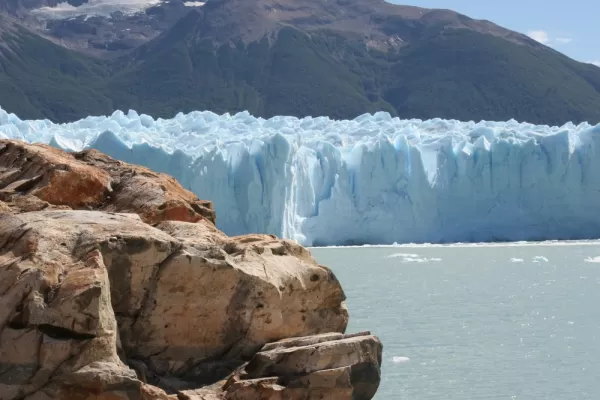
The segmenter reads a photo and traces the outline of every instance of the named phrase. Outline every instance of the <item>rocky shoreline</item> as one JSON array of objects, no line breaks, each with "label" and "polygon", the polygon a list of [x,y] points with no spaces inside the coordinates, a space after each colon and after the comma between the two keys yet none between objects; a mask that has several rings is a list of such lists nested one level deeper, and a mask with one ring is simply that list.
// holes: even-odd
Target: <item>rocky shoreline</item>
[{"label": "rocky shoreline", "polygon": [[379,385],[383,346],[377,337],[368,332],[345,335],[348,319],[344,291],[333,273],[313,259],[309,251],[294,242],[267,235],[226,236],[215,227],[215,214],[211,202],[200,200],[168,176],[115,160],[93,150],[69,154],[48,146],[0,139],[0,400],[43,400],[52,399],[103,400],[139,399],[250,400],[372,399]]}]

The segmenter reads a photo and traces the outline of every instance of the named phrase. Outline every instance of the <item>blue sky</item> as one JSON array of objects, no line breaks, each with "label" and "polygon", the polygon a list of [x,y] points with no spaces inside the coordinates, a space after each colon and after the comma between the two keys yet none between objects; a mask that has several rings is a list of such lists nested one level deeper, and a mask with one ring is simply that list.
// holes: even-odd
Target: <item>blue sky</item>
[{"label": "blue sky", "polygon": [[600,63],[600,0],[456,0],[389,0],[395,3],[419,6],[429,8],[447,8],[477,19],[486,19],[512,30],[527,34],[539,41],[558,50],[579,61]]}]

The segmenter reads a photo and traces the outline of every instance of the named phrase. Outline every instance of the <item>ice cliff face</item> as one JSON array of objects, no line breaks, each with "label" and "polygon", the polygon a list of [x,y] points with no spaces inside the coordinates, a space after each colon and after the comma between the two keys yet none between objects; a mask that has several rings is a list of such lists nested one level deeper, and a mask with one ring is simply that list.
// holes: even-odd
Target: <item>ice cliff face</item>
[{"label": "ice cliff face", "polygon": [[352,121],[334,121],[327,118],[287,118],[257,119],[246,113],[218,116],[209,112],[196,112],[166,120],[157,120],[145,115],[116,113],[109,117],[92,117],[66,125],[57,125],[47,121],[23,121],[0,110],[0,137],[45,142],[66,150],[77,150],[92,147],[119,159],[173,175],[187,188],[215,203],[218,227],[230,235],[252,232],[271,233],[294,239],[305,245],[360,244],[381,244],[411,242],[437,242],[600,238],[600,152],[600,127],[587,124],[553,127],[505,122],[464,123],[445,120],[400,120],[383,113],[362,116]]}]

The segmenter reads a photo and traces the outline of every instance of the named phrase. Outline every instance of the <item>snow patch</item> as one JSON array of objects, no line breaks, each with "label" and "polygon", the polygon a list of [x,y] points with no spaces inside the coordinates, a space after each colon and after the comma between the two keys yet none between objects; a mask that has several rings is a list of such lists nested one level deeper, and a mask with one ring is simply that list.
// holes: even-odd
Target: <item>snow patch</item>
[{"label": "snow patch", "polygon": [[76,7],[71,5],[66,2],[59,3],[56,7],[43,7],[38,9],[32,10],[33,14],[50,19],[65,19],[80,16],[96,16],[109,17],[116,12],[121,12],[124,14],[134,14],[161,3],[163,0],[91,0],[88,2]]}]

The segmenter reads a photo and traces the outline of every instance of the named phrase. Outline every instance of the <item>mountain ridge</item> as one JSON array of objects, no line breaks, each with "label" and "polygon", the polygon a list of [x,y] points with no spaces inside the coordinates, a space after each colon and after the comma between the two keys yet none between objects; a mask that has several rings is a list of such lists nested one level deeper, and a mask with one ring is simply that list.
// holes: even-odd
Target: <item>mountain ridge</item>
[{"label": "mountain ridge", "polygon": [[[23,118],[47,118],[57,121],[66,121],[90,115],[109,113],[117,109],[132,109],[159,117],[169,117],[179,112],[207,109],[218,113],[248,111],[257,116],[291,115],[300,117],[325,115],[340,119],[352,118],[365,112],[386,111],[403,118],[446,118],[466,120],[517,120],[546,124],[561,124],[565,122],[600,122],[600,68],[576,62],[532,39],[484,20],[475,20],[452,11],[393,5],[380,0],[302,0],[295,2],[287,0],[209,0],[205,5],[192,7],[176,2],[151,7],[142,15],[74,19],[77,33],[69,34],[78,40],[75,52],[69,38],[51,44],[44,38],[55,34],[51,30],[42,35],[14,17],[6,16],[18,27],[2,34],[4,47],[12,50],[0,58],[0,105]],[[105,43],[90,37],[101,35],[108,37],[106,26],[126,32],[143,25],[151,28],[137,39],[115,36]],[[51,21],[49,26],[55,27],[62,22]]]}]

